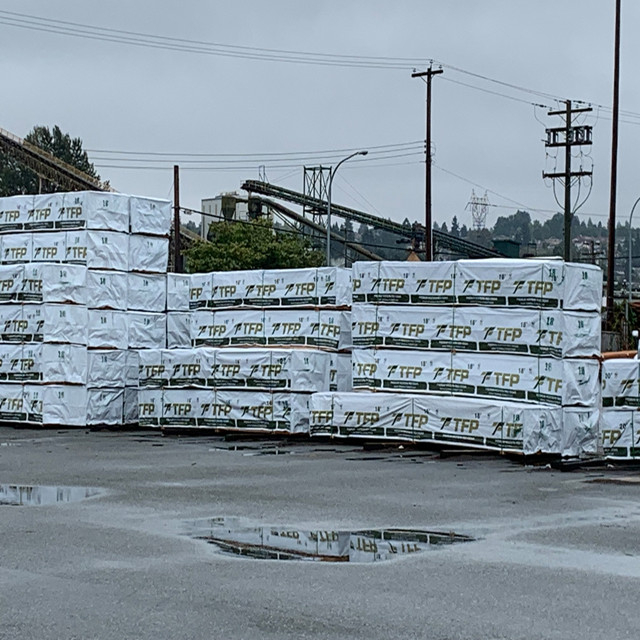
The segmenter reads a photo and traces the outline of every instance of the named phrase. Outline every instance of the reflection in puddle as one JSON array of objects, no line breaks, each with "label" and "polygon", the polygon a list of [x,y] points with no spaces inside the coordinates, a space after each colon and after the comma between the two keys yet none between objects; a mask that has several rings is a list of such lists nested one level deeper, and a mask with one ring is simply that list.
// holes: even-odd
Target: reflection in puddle
[{"label": "reflection in puddle", "polygon": [[22,485],[0,484],[0,505],[27,506],[40,506],[81,501],[99,494],[100,490],[96,488],[84,487],[28,486],[30,485]]},{"label": "reflection in puddle", "polygon": [[472,537],[451,533],[404,529],[372,529],[352,531],[334,530],[301,530],[288,527],[270,526],[254,526],[243,523],[239,519],[221,517],[196,521],[192,526],[190,536],[212,543],[223,552],[258,559],[299,560],[330,562],[353,562],[360,563],[382,561],[426,551],[430,546],[472,541]]}]

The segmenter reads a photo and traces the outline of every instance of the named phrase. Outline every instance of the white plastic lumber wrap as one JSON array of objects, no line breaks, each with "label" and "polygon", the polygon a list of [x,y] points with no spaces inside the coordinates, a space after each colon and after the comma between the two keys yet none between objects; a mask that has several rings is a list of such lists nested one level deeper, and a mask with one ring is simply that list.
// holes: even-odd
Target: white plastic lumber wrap
[{"label": "white plastic lumber wrap", "polygon": [[352,268],[352,303],[392,303],[405,304],[409,303],[422,304],[451,305],[455,303],[455,262],[432,262],[426,263],[404,262],[386,262],[355,262]]},{"label": "white plastic lumber wrap", "polygon": [[88,316],[89,318],[87,343],[89,347],[95,348],[118,349],[127,349],[129,345],[129,314],[125,311],[106,309],[88,309]]},{"label": "white plastic lumber wrap", "polygon": [[3,264],[19,263],[24,262],[33,262],[33,236],[29,233],[15,233],[17,234],[3,235],[0,239],[1,255]]},{"label": "white plastic lumber wrap", "polygon": [[188,274],[170,273],[166,273],[166,296],[167,302],[166,307],[168,311],[180,311],[185,312],[190,309],[189,302],[189,298],[191,289],[192,275]]},{"label": "white plastic lumber wrap", "polygon": [[24,391],[22,384],[8,384],[0,383],[0,422],[25,423],[28,419],[28,408],[25,402]]},{"label": "white plastic lumber wrap", "polygon": [[440,304],[466,304],[484,306],[503,306],[557,308],[600,312],[601,305],[602,271],[593,265],[574,264],[551,260],[486,259],[482,260],[461,260],[457,262],[410,263],[404,262],[358,262],[353,265],[353,302]]},{"label": "white plastic lumber wrap", "polygon": [[87,391],[86,387],[77,385],[35,385],[25,384],[23,387],[24,401],[27,411],[27,421],[40,424],[53,425],[84,426],[86,423]]},{"label": "white plastic lumber wrap", "polygon": [[166,275],[162,274],[127,273],[127,301],[128,309],[159,313],[166,311],[166,297],[167,293],[166,280]]},{"label": "white plastic lumber wrap", "polygon": [[169,240],[166,237],[132,234],[128,236],[129,242],[128,247],[129,251],[128,262],[128,270],[135,271],[150,273],[166,273],[168,266]]},{"label": "white plastic lumber wrap", "polygon": [[126,272],[102,270],[87,270],[87,306],[94,309],[103,309],[126,310],[128,305],[128,275]]},{"label": "white plastic lumber wrap", "polygon": [[66,344],[23,344],[22,349],[22,357],[16,364],[16,370],[21,377],[14,379],[18,379],[48,383],[86,384],[87,374],[87,351],[85,346]]},{"label": "white plastic lumber wrap", "polygon": [[168,311],[166,314],[167,332],[167,348],[186,348],[191,346],[191,322],[192,316],[191,312]]},{"label": "white plastic lumber wrap", "polygon": [[351,348],[351,327],[347,312],[328,310],[245,310],[240,313],[236,310],[226,311],[213,311],[205,309],[198,309],[193,312],[191,323],[191,338],[193,346],[262,345],[289,345],[314,346],[339,350]]},{"label": "white plastic lumber wrap", "polygon": [[396,348],[421,349],[434,349],[550,355],[558,357],[595,356],[600,354],[600,315],[594,312],[550,310],[545,309],[435,306],[379,306],[368,304],[355,304],[352,309],[352,339],[355,347],[382,346]]},{"label": "white plastic lumber wrap", "polygon": [[357,437],[462,444],[473,447],[496,450],[508,450],[527,453],[560,453],[561,442],[559,436],[562,409],[543,405],[529,406],[501,401],[464,398],[430,397],[407,394],[317,393],[310,397],[310,434],[318,436]]},{"label": "white plastic lumber wrap", "polygon": [[34,195],[19,195],[21,196],[4,197],[0,198],[0,233],[5,233],[23,229],[25,221],[27,220],[29,210],[33,209]]},{"label": "white plastic lumber wrap", "polygon": [[169,236],[171,228],[172,208],[169,201],[145,197],[135,196],[129,196],[129,212],[130,230],[132,234],[146,234],[162,236]]},{"label": "white plastic lumber wrap", "polygon": [[139,391],[137,388],[125,387],[124,394],[123,423],[129,425],[137,423],[139,418],[138,409],[139,411],[138,402],[138,395]]},{"label": "white plastic lumber wrap", "polygon": [[603,452],[608,458],[617,459],[633,459],[640,458],[640,414],[637,409],[630,408],[622,409],[605,409],[600,414],[600,441]]},{"label": "white plastic lumber wrap", "polygon": [[32,240],[32,258],[33,262],[65,262],[66,242],[65,233],[37,232],[30,233]]},{"label": "white plastic lumber wrap", "polygon": [[[284,307],[348,306],[351,302],[350,279],[350,270],[334,267],[272,270],[253,270],[196,274],[191,275],[189,298],[191,309],[206,307],[210,308],[255,307],[263,308]],[[175,310],[184,310],[184,296],[181,282],[174,287],[174,291],[180,286],[179,297],[173,298],[173,302],[176,306]]]},{"label": "white plastic lumber wrap", "polygon": [[594,360],[569,359],[561,360],[553,358],[503,354],[486,354],[462,352],[417,352],[381,349],[355,349],[352,354],[353,364],[353,388],[418,391],[433,393],[470,395],[555,404],[591,406],[599,401],[598,361]]},{"label": "white plastic lumber wrap", "polygon": [[54,304],[12,304],[0,305],[0,339],[4,342],[58,342],[82,344],[87,344],[87,323],[88,313],[85,307],[78,305]]},{"label": "white plastic lumber wrap", "polygon": [[627,358],[603,360],[601,373],[602,385],[602,403],[604,408],[615,407],[640,407],[640,360]]},{"label": "white plastic lumber wrap", "polygon": [[330,389],[330,363],[333,354],[316,350],[278,349],[218,349],[206,348],[146,350],[140,352],[139,387],[185,387],[283,389],[299,392],[311,392]]},{"label": "white plastic lumber wrap", "polygon": [[125,384],[126,387],[138,387],[140,357],[141,351],[131,349],[126,350],[126,361]]},{"label": "white plastic lumber wrap", "polygon": [[89,388],[87,391],[87,400],[86,417],[87,425],[106,425],[110,426],[121,425],[125,423],[124,416],[124,388],[111,389],[105,388]]},{"label": "white plastic lumber wrap", "polygon": [[308,433],[309,395],[282,392],[197,389],[148,389],[144,388],[139,390],[139,420],[141,426],[165,426],[217,428],[230,430],[294,433]]},{"label": "white plastic lumber wrap", "polygon": [[106,230],[128,233],[129,229],[129,203],[130,197],[125,195],[107,192],[94,192],[87,191],[68,193],[64,194],[63,203],[64,208],[58,217],[56,228]]},{"label": "white plastic lumber wrap", "polygon": [[126,382],[127,362],[127,351],[123,349],[98,349],[87,351],[87,385],[91,388],[123,388]]},{"label": "white plastic lumber wrap", "polygon": [[135,349],[164,348],[166,345],[166,315],[162,313],[128,311],[126,315],[128,323],[128,348]]},{"label": "white plastic lumber wrap", "polygon": [[600,438],[600,407],[570,407],[563,408],[562,425],[562,445],[561,454],[565,457],[581,457],[587,455],[593,456],[601,453]]},{"label": "white plastic lumber wrap", "polygon": [[[25,286],[24,265],[20,264],[14,265],[0,265],[0,303],[6,303],[15,302],[21,300],[20,295],[24,293]],[[32,287],[37,291],[38,283]],[[26,290],[29,290],[29,285]]]},{"label": "white plastic lumber wrap", "polygon": [[13,344],[9,343],[0,343],[0,381],[14,381],[18,378],[15,377],[21,367],[17,367],[19,362],[23,356],[23,345],[20,343]]},{"label": "white plastic lumber wrap", "polygon": [[126,272],[129,268],[129,254],[130,238],[128,234],[111,231],[95,230],[74,230],[65,232],[65,257],[64,262],[82,264],[92,269],[106,269]]},{"label": "white plastic lumber wrap", "polygon": [[87,268],[81,265],[41,263],[42,264],[30,263],[28,264],[20,265],[19,279],[21,284],[18,299],[22,301],[53,303],[69,303],[81,305],[87,305]]}]

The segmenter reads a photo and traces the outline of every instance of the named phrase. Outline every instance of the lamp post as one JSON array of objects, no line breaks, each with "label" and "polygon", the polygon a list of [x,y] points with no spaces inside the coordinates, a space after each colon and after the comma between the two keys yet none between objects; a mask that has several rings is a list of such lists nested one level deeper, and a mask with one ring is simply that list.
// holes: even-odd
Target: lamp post
[{"label": "lamp post", "polygon": [[629,219],[628,236],[628,305],[627,309],[629,314],[632,300],[632,236],[631,225],[634,212],[636,207],[640,201],[640,196],[635,202],[631,210]]},{"label": "lamp post", "polygon": [[329,180],[327,194],[327,212],[326,235],[326,266],[330,266],[331,242],[331,211],[332,185],[333,179],[338,169],[343,163],[356,156],[366,156],[368,153],[367,149],[353,153],[341,160],[334,168],[330,170]]}]

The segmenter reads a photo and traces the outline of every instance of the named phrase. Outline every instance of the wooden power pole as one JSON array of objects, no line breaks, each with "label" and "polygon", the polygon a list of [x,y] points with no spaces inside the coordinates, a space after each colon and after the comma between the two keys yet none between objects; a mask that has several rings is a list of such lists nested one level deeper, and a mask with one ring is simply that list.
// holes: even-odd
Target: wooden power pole
[{"label": "wooden power pole", "polygon": [[412,73],[412,77],[426,77],[427,90],[426,101],[426,118],[425,171],[425,236],[424,241],[425,257],[425,261],[432,261],[433,257],[432,236],[432,201],[431,178],[432,159],[431,148],[431,85],[433,76],[443,73],[443,69],[438,69],[434,70],[430,64],[429,70],[422,72],[416,72]]}]

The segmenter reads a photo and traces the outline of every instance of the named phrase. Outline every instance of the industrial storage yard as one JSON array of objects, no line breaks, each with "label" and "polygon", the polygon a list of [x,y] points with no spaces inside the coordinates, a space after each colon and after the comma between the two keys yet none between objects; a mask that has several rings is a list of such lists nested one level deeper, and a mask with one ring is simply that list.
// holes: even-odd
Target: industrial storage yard
[{"label": "industrial storage yard", "polygon": [[5,0],[0,10],[5,94],[0,132],[0,640],[230,639],[619,640],[638,637],[640,566],[640,239],[636,169],[640,115],[633,63],[640,6],[627,1],[438,3],[332,2],[157,2],[152,10],[121,0],[102,3]]},{"label": "industrial storage yard", "polygon": [[[2,292],[0,464],[9,483],[0,484],[3,580],[1,637],[70,637],[130,637],[230,637],[393,637],[397,628],[407,637],[509,637],[563,637],[582,625],[581,637],[625,636],[633,618],[609,613],[634,609],[629,581],[640,576],[635,549],[640,513],[632,500],[637,483],[631,471],[609,465],[632,462],[638,453],[634,422],[639,361],[628,358],[600,361],[600,269],[553,260],[475,260],[427,263],[358,262],[350,270],[337,267],[186,274],[167,273],[171,208],[168,202],[113,194],[77,192],[2,199]],[[530,620],[510,615],[515,606],[532,611]],[[38,601],[25,616],[24,601]]]}]

